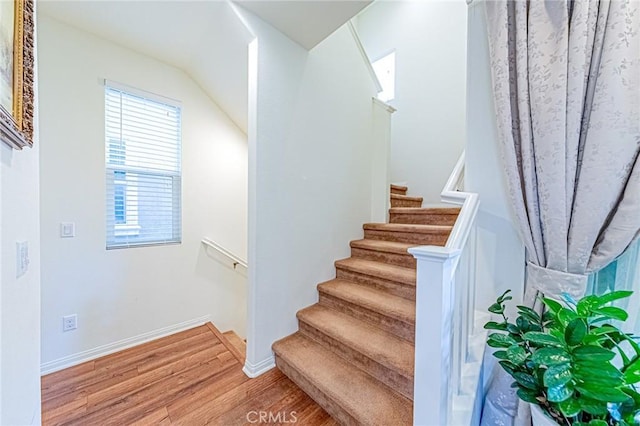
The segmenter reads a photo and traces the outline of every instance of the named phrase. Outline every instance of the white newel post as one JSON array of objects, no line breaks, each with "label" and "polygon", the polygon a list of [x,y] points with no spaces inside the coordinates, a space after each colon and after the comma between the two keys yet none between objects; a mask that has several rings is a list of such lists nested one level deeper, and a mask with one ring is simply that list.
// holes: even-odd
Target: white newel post
[{"label": "white newel post", "polygon": [[420,246],[408,250],[417,260],[416,319],[414,388],[414,425],[448,425],[448,414],[451,410],[452,392],[453,387],[451,383],[453,337],[454,333],[452,328],[455,297],[455,286],[453,280],[453,269],[462,250],[436,246]]}]

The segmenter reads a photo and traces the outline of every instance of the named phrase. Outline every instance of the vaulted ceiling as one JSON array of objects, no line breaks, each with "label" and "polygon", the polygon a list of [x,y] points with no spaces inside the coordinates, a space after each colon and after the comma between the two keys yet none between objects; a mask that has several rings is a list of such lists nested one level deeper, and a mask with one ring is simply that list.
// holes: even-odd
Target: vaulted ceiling
[{"label": "vaulted ceiling", "polygon": [[[182,69],[193,78],[210,97],[216,102],[243,131],[247,131],[247,45],[254,37],[242,24],[228,1],[198,1],[184,0],[162,1],[59,1],[53,0],[38,2],[38,12],[131,49]],[[370,3],[370,0],[356,1],[237,1],[239,5],[254,13],[307,49],[311,49]]]}]

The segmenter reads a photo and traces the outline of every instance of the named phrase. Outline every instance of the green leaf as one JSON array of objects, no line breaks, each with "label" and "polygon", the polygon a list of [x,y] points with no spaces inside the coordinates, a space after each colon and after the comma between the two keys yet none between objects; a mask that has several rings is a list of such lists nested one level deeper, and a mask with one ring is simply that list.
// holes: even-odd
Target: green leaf
[{"label": "green leaf", "polygon": [[562,305],[557,301],[549,298],[542,298],[543,303],[549,308],[549,310],[555,314],[557,314],[560,309],[562,309]]},{"label": "green leaf", "polygon": [[519,384],[523,387],[532,390],[536,390],[539,388],[538,383],[534,376],[523,372],[514,372],[513,377],[516,381]]},{"label": "green leaf", "polygon": [[[520,330],[516,325],[509,323],[507,325],[507,331],[512,334],[515,335],[519,335],[520,331]],[[513,336],[514,338],[516,337],[514,336]]]},{"label": "green leaf", "polygon": [[573,378],[571,370],[571,365],[567,363],[552,365],[544,372],[543,380],[545,386],[549,388],[554,387],[558,387],[563,386],[569,382]]},{"label": "green leaf", "polygon": [[506,372],[513,377],[514,375],[517,371],[516,369],[517,367],[506,360],[502,360],[498,362]]},{"label": "green leaf", "polygon": [[598,419],[592,419],[588,424],[588,426],[608,426],[608,424],[606,421]]},{"label": "green leaf", "polygon": [[604,325],[591,329],[590,332],[591,334],[598,335],[605,335],[613,333],[618,333],[621,331],[618,329],[610,325]]},{"label": "green leaf", "polygon": [[562,308],[557,314],[557,318],[560,323],[565,326],[570,322],[578,317],[577,314],[573,311],[567,308]]},{"label": "green leaf", "polygon": [[587,333],[587,327],[583,320],[578,317],[570,322],[567,326],[565,330],[564,337],[567,344],[571,346],[575,346],[581,343]]},{"label": "green leaf", "polygon": [[611,360],[615,357],[615,353],[612,351],[598,346],[592,345],[588,345],[584,346],[580,346],[573,349],[572,354],[575,360],[578,362],[582,361],[607,362]]},{"label": "green leaf", "polygon": [[565,350],[558,348],[542,348],[535,351],[532,356],[532,361],[539,365],[545,365],[549,366],[557,364],[567,363],[571,361],[571,357]]},{"label": "green leaf", "polygon": [[600,344],[604,341],[607,340],[607,336],[600,336],[588,334],[583,340],[583,344],[585,345],[589,345]]},{"label": "green leaf", "polygon": [[574,390],[572,385],[564,385],[562,386],[552,387],[547,389],[547,399],[551,402],[561,402],[566,400],[570,398],[573,394]]},{"label": "green leaf", "polygon": [[507,323],[505,322],[500,323],[493,321],[489,321],[484,325],[484,329],[493,330],[497,330],[506,331],[507,329]]},{"label": "green leaf", "polygon": [[605,294],[598,297],[600,302],[600,306],[602,306],[607,303],[617,300],[629,297],[633,294],[633,291],[625,291],[619,290],[621,291],[616,291]]},{"label": "green leaf", "polygon": [[497,303],[493,303],[488,309],[489,312],[496,314],[500,314],[504,313],[504,306],[499,303],[495,302]]},{"label": "green leaf", "polygon": [[576,389],[583,395],[589,398],[600,401],[605,402],[625,402],[630,397],[620,390],[615,388],[604,387],[592,384],[593,383],[585,383],[576,386]]},{"label": "green leaf", "polygon": [[519,329],[523,332],[531,331],[532,327],[534,324],[531,320],[524,316],[519,316],[516,321],[516,324]]},{"label": "green leaf", "polygon": [[638,358],[626,368],[623,375],[624,379],[627,384],[632,384],[640,382],[640,358]]},{"label": "green leaf", "polygon": [[640,406],[640,393],[630,388],[626,387],[622,389],[625,394],[629,395],[633,400],[634,401],[636,406]]},{"label": "green leaf", "polygon": [[516,393],[520,399],[526,402],[532,403],[535,404],[539,404],[539,402],[537,398],[539,395],[537,391],[527,389],[523,388],[519,388]]},{"label": "green leaf", "polygon": [[581,410],[593,415],[603,415],[607,414],[607,406],[606,402],[601,402],[581,395],[578,401],[580,404]]},{"label": "green leaf", "polygon": [[509,289],[502,294],[502,295],[498,297],[497,302],[501,304],[503,302],[507,300],[511,300],[512,298],[513,297],[507,295],[512,291]]},{"label": "green leaf", "polygon": [[490,347],[501,348],[507,348],[512,345],[517,343],[513,338],[504,334],[494,333],[488,336],[487,343]]},{"label": "green leaf", "polygon": [[578,400],[573,398],[566,399],[568,400],[563,401],[558,404],[560,411],[567,417],[573,417],[577,415],[581,411],[581,406]]},{"label": "green leaf", "polygon": [[601,315],[611,319],[614,319],[622,321],[626,321],[628,317],[627,312],[620,308],[612,306],[608,306],[595,309],[591,310],[595,314]]},{"label": "green leaf", "polygon": [[507,354],[506,350],[498,350],[493,353],[493,356],[497,358],[498,359],[507,359]]},{"label": "green leaf", "polygon": [[526,318],[532,322],[534,323],[538,323],[542,320],[541,319],[538,313],[534,310],[526,306],[521,305],[517,305],[518,310],[519,314]]},{"label": "green leaf", "polygon": [[573,373],[576,378],[587,383],[598,381],[602,384],[604,383],[615,386],[622,384],[622,373],[614,366],[608,362],[599,362],[579,361],[575,360],[574,364]]},{"label": "green leaf", "polygon": [[525,333],[523,337],[526,341],[544,346],[549,346],[562,347],[562,344],[559,339],[555,337],[545,333],[539,332],[532,332],[534,331]]},{"label": "green leaf", "polygon": [[528,355],[522,347],[518,345],[511,345],[507,350],[507,357],[510,362],[518,366],[522,365],[527,358]]},{"label": "green leaf", "polygon": [[593,295],[589,295],[581,299],[577,304],[576,308],[578,315],[585,317],[589,316],[593,308],[597,308],[597,307],[602,305],[600,305],[598,297]]}]

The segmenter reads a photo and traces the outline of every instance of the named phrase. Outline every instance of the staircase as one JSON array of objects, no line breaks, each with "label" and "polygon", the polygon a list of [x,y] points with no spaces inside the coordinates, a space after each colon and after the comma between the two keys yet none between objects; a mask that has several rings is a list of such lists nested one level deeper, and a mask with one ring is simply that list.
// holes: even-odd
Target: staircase
[{"label": "staircase", "polygon": [[336,278],[318,285],[319,302],[298,312],[299,331],[274,343],[273,348],[278,368],[299,386],[341,424],[388,425],[412,425],[416,278],[416,260],[406,251],[409,247],[420,245],[444,245],[459,212],[457,208],[422,208],[422,198],[406,196],[407,187],[391,185],[390,224],[364,224],[364,239],[351,242],[351,257],[335,262]]}]

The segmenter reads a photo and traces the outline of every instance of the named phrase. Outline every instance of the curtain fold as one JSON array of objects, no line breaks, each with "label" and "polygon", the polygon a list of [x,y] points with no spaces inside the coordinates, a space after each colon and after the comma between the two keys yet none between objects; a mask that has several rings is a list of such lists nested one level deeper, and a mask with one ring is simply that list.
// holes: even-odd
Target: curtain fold
[{"label": "curtain fold", "polygon": [[[539,292],[558,299],[564,291],[579,297],[585,293],[589,275],[611,263],[640,236],[640,49],[640,2],[630,0],[572,1],[568,0],[528,1],[485,1],[499,142],[515,222],[527,251],[527,278],[524,300],[532,306]],[[491,388],[489,398],[503,398],[509,391],[499,384]],[[485,419],[482,424],[514,424],[506,422],[492,423]],[[500,417],[487,415],[483,419]]]}]

